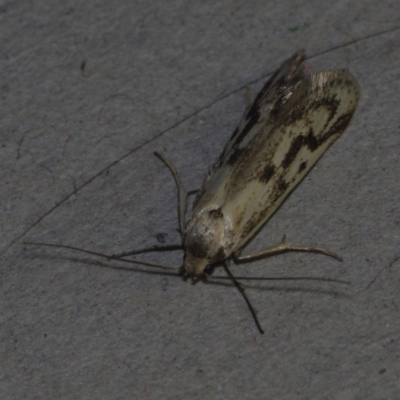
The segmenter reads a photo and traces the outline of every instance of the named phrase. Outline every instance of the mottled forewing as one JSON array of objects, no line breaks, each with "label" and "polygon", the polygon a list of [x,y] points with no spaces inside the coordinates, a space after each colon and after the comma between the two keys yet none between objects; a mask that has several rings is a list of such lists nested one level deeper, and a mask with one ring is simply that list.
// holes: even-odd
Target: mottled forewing
[{"label": "mottled forewing", "polygon": [[231,227],[231,247],[228,252],[234,252],[242,247],[268,219],[332,143],[341,135],[348,125],[355,111],[359,96],[359,86],[350,72],[343,70],[318,72],[310,77],[299,74],[282,87],[278,86],[275,93],[268,93],[271,102],[262,102],[263,97],[257,99],[246,117],[251,117],[253,113],[258,114],[258,119],[254,121],[248,130],[246,123],[235,133],[206,181],[205,190],[197,200],[196,209],[219,208]]},{"label": "mottled forewing", "polygon": [[230,184],[225,180],[232,166],[237,169],[239,165],[238,161],[245,152],[248,144],[258,135],[260,131],[264,132],[272,129],[275,124],[276,118],[296,87],[304,78],[304,61],[305,57],[304,50],[300,50],[282,64],[267,82],[254,100],[250,108],[246,110],[238,126],[233,133],[222,152],[206,176],[202,187],[198,193],[193,206],[195,208],[198,203],[206,201],[214,194],[215,190],[220,191],[220,185],[228,186]]}]

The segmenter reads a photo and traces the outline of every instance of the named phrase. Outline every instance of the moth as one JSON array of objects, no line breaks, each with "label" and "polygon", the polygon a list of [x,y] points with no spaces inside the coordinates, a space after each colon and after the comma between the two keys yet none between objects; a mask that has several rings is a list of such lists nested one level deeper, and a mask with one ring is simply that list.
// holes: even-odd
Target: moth
[{"label": "moth", "polygon": [[179,268],[179,273],[194,282],[210,277],[215,265],[222,264],[228,276],[244,296],[259,330],[263,333],[253,308],[238,280],[244,277],[234,277],[228,266],[231,259],[237,262],[249,261],[279,253],[290,251],[316,252],[341,259],[335,254],[322,248],[293,246],[286,243],[284,239],[277,245],[250,255],[242,256],[242,250],[310,170],[322,155],[341,135],[349,124],[357,107],[360,92],[357,81],[349,71],[343,69],[322,71],[311,75],[304,72],[305,52],[300,50],[281,64],[246,110],[240,122],[221,153],[206,175],[202,186],[195,197],[190,217],[185,221],[188,195],[194,193],[185,191],[174,165],[160,154],[155,153],[170,169],[177,185],[178,193],[179,224],[183,242],[177,245],[153,246],[144,249],[126,252],[109,256],[73,247],[40,243],[36,244],[68,248],[112,259],[168,269],[173,269],[126,258],[137,254],[151,251],[183,249],[185,253],[183,266]]}]

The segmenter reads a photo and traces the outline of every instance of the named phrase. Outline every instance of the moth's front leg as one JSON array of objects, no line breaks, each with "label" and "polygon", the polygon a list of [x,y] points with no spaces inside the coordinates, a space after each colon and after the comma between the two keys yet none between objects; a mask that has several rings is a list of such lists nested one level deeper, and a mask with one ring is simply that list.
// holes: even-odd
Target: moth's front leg
[{"label": "moth's front leg", "polygon": [[188,192],[184,188],[181,182],[177,171],[174,165],[170,162],[162,155],[154,151],[154,153],[170,170],[175,180],[178,190],[178,203],[179,221],[179,225],[181,233],[185,232],[184,231],[185,221],[185,215],[187,206],[187,202]]},{"label": "moth's front leg", "polygon": [[[177,185],[178,191],[178,201],[179,223],[181,233],[183,232],[184,226],[184,219],[186,211],[187,203],[187,197],[190,195],[196,194],[199,190],[186,191],[181,183],[180,179],[175,166],[159,153],[155,152],[154,154],[164,162],[166,166],[170,169],[175,179]],[[130,256],[148,252],[157,251],[168,251],[179,250],[183,249],[183,244],[174,244],[172,245],[155,245],[151,246],[141,249],[123,252],[121,253],[114,254],[109,258],[115,259],[119,259]]]},{"label": "moth's front leg", "polygon": [[237,281],[233,275],[229,268],[229,260],[225,260],[223,265],[226,272],[228,276],[242,295],[252,315],[258,329],[261,334],[264,334],[264,331],[261,326],[258,319],[255,311],[248,297],[242,284]]},{"label": "moth's front leg", "polygon": [[249,261],[254,260],[259,258],[271,256],[276,254],[290,251],[309,252],[313,252],[323,254],[337,259],[342,262],[342,258],[336,254],[325,249],[315,247],[301,246],[294,246],[286,243],[286,235],[284,235],[281,242],[277,245],[268,248],[262,251],[251,254],[245,256],[241,256],[242,248],[234,254],[234,260],[238,262],[245,261]]}]

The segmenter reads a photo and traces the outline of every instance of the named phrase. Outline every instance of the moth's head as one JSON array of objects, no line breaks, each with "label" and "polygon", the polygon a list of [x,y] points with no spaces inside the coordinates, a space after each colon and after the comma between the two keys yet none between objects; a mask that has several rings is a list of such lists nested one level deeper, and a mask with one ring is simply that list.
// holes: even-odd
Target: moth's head
[{"label": "moth's head", "polygon": [[211,274],[213,269],[212,266],[207,258],[196,257],[192,253],[187,251],[185,256],[184,267],[184,276],[192,279],[194,283],[201,279],[205,279]]},{"label": "moth's head", "polygon": [[184,272],[185,276],[190,277],[195,281],[206,277],[212,273],[212,265],[222,261],[229,257],[229,250],[231,242],[231,231],[229,222],[225,217],[221,209],[212,205],[211,209],[204,209],[200,211],[194,210],[191,217],[187,222],[183,240],[186,254],[184,264]]}]

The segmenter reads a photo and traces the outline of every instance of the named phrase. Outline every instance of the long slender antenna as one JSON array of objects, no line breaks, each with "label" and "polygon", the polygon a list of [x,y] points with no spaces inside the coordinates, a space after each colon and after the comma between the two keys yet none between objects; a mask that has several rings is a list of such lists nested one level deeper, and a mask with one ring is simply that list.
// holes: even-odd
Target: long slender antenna
[{"label": "long slender antenna", "polygon": [[121,258],[115,256],[111,256],[104,254],[75,247],[66,245],[62,245],[46,243],[32,242],[23,242],[23,244],[30,245],[42,246],[67,249],[92,255],[107,259],[108,260],[117,260],[123,262],[137,265],[141,265],[149,267],[162,269],[164,270],[181,271],[181,268],[175,267],[171,267],[155,264],[139,261]]},{"label": "long slender antenna", "polygon": [[169,251],[180,250],[184,249],[182,244],[177,244],[175,245],[155,245],[148,247],[142,249],[129,251],[120,253],[114,254],[110,257],[115,258],[120,258],[144,253],[148,252],[159,251]]}]

